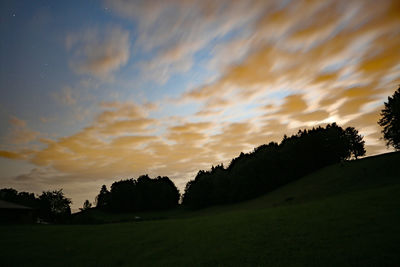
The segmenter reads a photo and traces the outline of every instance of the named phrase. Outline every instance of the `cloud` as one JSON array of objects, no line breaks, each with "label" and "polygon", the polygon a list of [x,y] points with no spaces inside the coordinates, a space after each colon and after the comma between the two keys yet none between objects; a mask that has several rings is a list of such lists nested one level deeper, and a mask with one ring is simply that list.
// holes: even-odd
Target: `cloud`
[{"label": "cloud", "polygon": [[112,140],[111,146],[116,147],[136,147],[149,142],[149,141],[153,141],[157,139],[155,136],[121,136],[123,137],[116,138]]},{"label": "cloud", "polygon": [[[386,23],[384,28],[377,22],[385,21],[389,13],[393,13],[390,6],[393,1],[386,1],[375,11],[372,2],[358,2],[346,3],[341,1],[309,2],[299,1],[282,9],[269,9],[260,15],[254,28],[250,28],[253,32],[250,44],[251,50],[242,61],[225,68],[221,78],[210,84],[196,88],[183,96],[196,99],[203,99],[231,92],[233,87],[240,91],[247,90],[257,84],[264,84],[271,88],[286,82],[304,87],[312,81],[315,83],[328,82],[340,84],[340,79],[351,74],[355,77],[368,79],[364,72],[358,69],[358,65],[364,66],[369,65],[375,66],[383,74],[398,64],[397,38],[396,23]],[[344,72],[346,68],[350,71],[350,65],[352,73]],[[333,26],[327,27],[325,20]],[[342,69],[339,73],[333,68]],[[377,62],[369,64],[370,59]],[[359,21],[357,17],[364,18]],[[313,36],[318,36],[318,40]]]},{"label": "cloud", "polygon": [[26,121],[20,119],[14,116],[11,116],[9,120],[11,127],[6,138],[9,144],[17,145],[21,145],[29,143],[37,139],[37,137],[41,134],[38,132],[30,129],[27,125]]},{"label": "cloud", "polygon": [[199,111],[194,114],[199,117],[209,117],[221,115],[223,112],[223,110],[217,109],[212,110],[208,109],[204,109]]},{"label": "cloud", "polygon": [[[363,72],[367,75],[381,76],[386,71],[398,65],[400,61],[400,52],[397,50],[400,45],[400,41],[398,37],[399,33],[397,33],[397,38],[391,33],[386,33],[374,40],[374,42],[369,50],[359,65],[359,70]],[[400,18],[399,21],[397,25],[400,25]]]},{"label": "cloud", "polygon": [[307,104],[304,100],[302,95],[298,95],[294,94],[296,95],[290,95],[285,98],[284,102],[281,106],[281,111],[280,109],[279,113],[284,114],[295,114],[301,112],[302,112],[307,109]]},{"label": "cloud", "polygon": [[[94,176],[98,175],[98,179],[102,179],[116,175],[121,174],[127,175],[149,165],[151,154],[149,151],[145,151],[142,146],[158,139],[156,136],[142,134],[151,132],[148,128],[156,123],[154,119],[148,118],[146,114],[148,107],[144,107],[131,103],[107,102],[101,104],[103,110],[95,119],[91,124],[75,134],[55,140],[45,140],[41,141],[48,146],[43,149],[34,151],[30,158],[30,162],[38,166],[46,167],[50,167],[63,173],[79,176],[81,175],[85,176],[89,173]],[[128,159],[135,162],[132,164],[127,164]]]},{"label": "cloud", "polygon": [[340,116],[343,117],[347,115],[357,114],[361,109],[363,106],[372,101],[373,101],[373,98],[369,97],[363,97],[359,98],[355,98],[348,100],[341,105],[338,109],[337,111]]},{"label": "cloud", "polygon": [[148,126],[157,124],[156,123],[156,121],[152,119],[144,118],[139,118],[141,119],[129,120],[120,120],[107,124],[99,130],[102,134],[111,135],[125,134],[134,133],[144,132],[148,131]]},{"label": "cloud", "polygon": [[80,74],[89,74],[101,78],[109,77],[108,75],[124,66],[128,62],[130,55],[130,35],[128,31],[118,27],[108,27],[104,29],[93,28],[77,33],[69,34],[66,39],[66,47],[71,52],[73,57],[69,64],[73,70]]},{"label": "cloud", "polygon": [[314,83],[328,82],[334,80],[336,80],[338,78],[338,74],[336,73],[323,73],[319,74],[316,78],[315,76]]},{"label": "cloud", "polygon": [[[380,131],[376,126],[377,117],[375,108],[390,92],[387,88],[394,88],[400,79],[398,69],[400,52],[394,48],[399,46],[399,30],[398,3],[394,1],[383,1],[379,7],[368,1],[347,2],[343,1],[297,1],[285,6],[264,9],[255,16],[254,24],[250,24],[246,38],[240,39],[240,35],[231,42],[224,43],[218,50],[224,51],[224,55],[234,54],[236,44],[246,44],[240,61],[232,61],[221,69],[220,78],[185,92],[180,101],[196,101],[204,104],[202,109],[196,113],[204,118],[211,113],[222,119],[221,113],[240,114],[238,107],[245,105],[252,106],[247,112],[266,106],[273,108],[266,110],[265,118],[276,118],[287,123],[286,131],[308,126],[315,122],[324,123],[335,121],[341,124],[351,122],[364,133]],[[225,105],[222,99],[229,99],[235,105]],[[252,118],[256,120],[261,116],[255,113]],[[278,128],[277,132],[286,133]],[[270,127],[266,122],[265,127]],[[372,139],[367,140],[373,143]]]},{"label": "cloud", "polygon": [[15,177],[15,180],[20,181],[34,182],[32,181],[38,182],[39,180],[43,180],[43,178],[48,178],[52,176],[58,177],[61,175],[53,170],[51,170],[48,168],[33,168],[27,173],[21,174]]},{"label": "cloud", "polygon": [[[42,170],[48,168],[60,173],[57,181],[66,183],[66,179],[79,180],[83,179],[98,180],[116,177],[129,177],[146,173],[153,175],[169,175],[176,179],[188,178],[200,168],[205,168],[212,164],[225,163],[244,149],[248,150],[254,148],[254,136],[250,133],[255,133],[255,127],[251,122],[235,123],[226,123],[222,126],[208,121],[200,122],[166,123],[164,133],[153,135],[146,134],[154,124],[163,125],[163,121],[149,118],[146,107],[131,103],[108,102],[100,104],[103,110],[91,124],[75,134],[54,140],[41,138],[41,142],[47,147],[33,151],[25,158]],[[2,156],[17,158],[19,154],[6,151],[2,151]],[[18,177],[20,181],[29,179],[32,175]],[[52,179],[47,176],[42,179]],[[36,170],[33,174],[37,175]]]},{"label": "cloud", "polygon": [[39,132],[38,132],[23,128],[23,129],[14,129],[10,135],[10,142],[14,144],[25,144],[30,142],[36,139],[40,134]]},{"label": "cloud", "polygon": [[26,122],[22,120],[17,118],[18,117],[12,116],[11,116],[9,120],[9,122],[12,126],[19,127],[26,127]]},{"label": "cloud", "polygon": [[23,159],[24,157],[25,156],[19,153],[8,151],[6,151],[0,150],[0,157],[11,159]]},{"label": "cloud", "polygon": [[377,123],[380,118],[380,110],[384,109],[383,108],[383,106],[379,108],[379,109],[371,111],[370,112],[361,114],[347,123],[347,125],[352,126],[350,125],[355,125],[362,128],[372,126],[378,126]]},{"label": "cloud", "polygon": [[174,1],[139,1],[107,0],[104,4],[118,15],[138,23],[138,37],[134,47],[145,53],[154,52],[151,58],[140,64],[142,74],[148,79],[164,84],[173,74],[186,72],[192,68],[195,63],[195,54],[201,51],[205,51],[216,42],[220,42],[221,37],[233,32],[237,33],[251,21],[264,9],[270,6],[266,1],[235,1],[235,3],[226,0],[218,1]]},{"label": "cloud", "polygon": [[180,125],[174,126],[170,128],[170,131],[175,132],[189,132],[206,131],[212,129],[214,125],[213,124],[212,122],[198,122],[196,123],[187,123]]},{"label": "cloud", "polygon": [[99,105],[105,110],[98,115],[96,119],[96,124],[108,126],[111,124],[116,123],[123,121],[133,121],[142,119],[146,116],[146,112],[144,108],[135,104],[127,102],[123,103],[119,102],[103,102]]}]

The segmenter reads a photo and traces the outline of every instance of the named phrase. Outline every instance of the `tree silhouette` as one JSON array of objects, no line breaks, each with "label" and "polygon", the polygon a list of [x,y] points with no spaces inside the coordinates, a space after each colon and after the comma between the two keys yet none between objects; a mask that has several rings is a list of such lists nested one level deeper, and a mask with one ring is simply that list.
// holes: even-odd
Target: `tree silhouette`
[{"label": "tree silhouette", "polygon": [[353,155],[355,159],[358,159],[358,157],[363,156],[367,153],[364,147],[365,142],[362,137],[354,127],[347,127],[345,131],[346,136],[349,143],[349,149],[351,153],[352,157]]},{"label": "tree silhouette", "polygon": [[180,198],[180,194],[174,183],[167,177],[159,177],[152,179],[147,175],[143,175],[136,179],[121,180],[113,183],[109,192],[105,186],[103,185],[97,198],[97,208],[103,209],[116,212],[127,212],[151,210],[165,209],[172,208],[178,205],[178,202]]},{"label": "tree silhouette", "polygon": [[400,86],[392,96],[388,96],[388,102],[384,102],[384,108],[381,112],[381,119],[377,122],[383,128],[382,133],[388,147],[393,146],[396,150],[400,150]]},{"label": "tree silhouette", "polygon": [[68,219],[71,214],[70,204],[72,203],[70,199],[65,197],[62,189],[58,190],[50,191],[44,191],[41,195],[36,197],[34,193],[24,192],[18,192],[17,190],[10,188],[0,189],[0,199],[33,208],[35,212],[35,216],[38,215],[38,217],[48,222],[64,222]]},{"label": "tree silhouette", "polygon": [[39,202],[37,198],[35,197],[34,193],[24,192],[18,192],[17,190],[10,188],[3,188],[5,189],[0,189],[0,199],[3,200],[19,204],[33,208],[35,208],[39,207]]},{"label": "tree silhouette", "polygon": [[65,197],[61,189],[59,190],[49,191],[45,191],[39,196],[40,210],[40,214],[42,218],[48,221],[57,222],[61,222],[68,218],[71,213],[70,204],[72,203],[70,199]]},{"label": "tree silhouette", "polygon": [[106,185],[102,185],[101,189],[98,196],[96,198],[96,207],[100,209],[104,209],[107,208],[110,201],[110,194],[108,190],[107,189]]},{"label": "tree silhouette", "polygon": [[85,200],[85,201],[82,208],[79,209],[82,211],[84,211],[89,209],[93,206],[92,205],[89,201],[90,200]]},{"label": "tree silhouette", "polygon": [[354,127],[349,127],[345,130],[333,122],[327,126],[301,130],[289,137],[285,135],[280,144],[272,142],[255,148],[253,152],[240,154],[237,158],[232,159],[230,165],[226,168],[222,165],[214,166],[208,171],[200,170],[194,180],[189,181],[186,185],[182,201],[183,205],[193,208],[200,208],[212,205],[235,202],[256,197],[279,187],[325,166],[343,161],[352,157],[356,158],[365,154],[363,138]]}]

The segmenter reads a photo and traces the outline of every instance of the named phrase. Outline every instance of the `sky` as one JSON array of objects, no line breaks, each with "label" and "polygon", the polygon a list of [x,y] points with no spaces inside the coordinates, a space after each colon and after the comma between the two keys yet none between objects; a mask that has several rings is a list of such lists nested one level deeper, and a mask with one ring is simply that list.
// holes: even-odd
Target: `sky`
[{"label": "sky", "polygon": [[93,202],[103,183],[109,186],[116,180],[138,177],[143,174],[170,177],[182,193],[186,183],[200,170],[222,163],[226,165],[241,152],[249,152],[259,145],[281,140],[284,134],[294,134],[300,129],[336,122],[342,127],[353,126],[364,136],[368,156],[392,151],[385,146],[378,122],[383,104],[400,83],[400,0],[330,0],[325,1],[313,0],[236,0],[171,0],[167,1],[91,0],[83,1],[1,0],[0,8],[0,188],[8,187],[36,193],[62,188],[67,197],[72,198],[74,210],[81,207],[86,198]]}]

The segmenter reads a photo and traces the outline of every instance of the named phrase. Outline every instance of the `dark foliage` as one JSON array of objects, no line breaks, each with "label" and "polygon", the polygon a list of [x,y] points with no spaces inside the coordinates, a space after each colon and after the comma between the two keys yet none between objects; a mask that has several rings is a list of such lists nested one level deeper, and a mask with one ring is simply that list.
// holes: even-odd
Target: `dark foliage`
[{"label": "dark foliage", "polygon": [[45,191],[38,197],[40,205],[40,217],[46,221],[51,222],[63,222],[67,220],[71,214],[70,204],[72,203],[70,199],[65,197],[61,189],[59,190],[49,191]]},{"label": "dark foliage", "polygon": [[241,153],[239,157],[232,160],[229,166],[225,169],[222,165],[213,168],[209,171],[199,171],[194,180],[187,183],[183,197],[183,204],[192,208],[199,208],[212,205],[240,201],[258,196],[325,166],[348,159],[365,155],[364,142],[356,129],[350,127],[345,130],[334,123],[328,125],[324,128],[319,127],[308,130],[301,130],[296,134],[290,137],[285,136],[279,145],[273,142],[255,148],[253,152],[247,154]]},{"label": "dark foliage", "polygon": [[110,200],[110,193],[107,189],[106,185],[102,185],[101,189],[98,196],[96,198],[96,207],[100,209],[105,209],[109,206]]},{"label": "dark foliage", "polygon": [[383,136],[386,141],[387,146],[393,146],[396,150],[400,150],[400,86],[391,97],[388,97],[388,101],[384,103],[384,108],[381,112],[381,119],[377,122],[383,128],[382,132]]},{"label": "dark foliage", "polygon": [[3,200],[33,208],[38,215],[41,219],[47,222],[65,222],[71,214],[70,204],[72,203],[70,199],[65,197],[62,189],[53,191],[44,191],[41,195],[36,197],[34,193],[24,192],[19,192],[14,189],[10,188],[6,188],[4,189],[0,189],[0,199]]},{"label": "dark foliage", "polygon": [[6,201],[14,203],[33,208],[39,208],[40,204],[38,199],[35,197],[34,193],[24,192],[18,192],[17,190],[10,188],[3,188],[5,189],[0,189],[0,199]]},{"label": "dark foliage", "polygon": [[92,205],[89,200],[85,200],[82,208],[80,208],[80,211],[84,211],[89,209],[93,206]]},{"label": "dark foliage", "polygon": [[112,184],[110,192],[109,193],[104,185],[103,185],[99,194],[97,197],[97,207],[101,209],[117,212],[127,212],[138,211],[155,210],[172,208],[178,205],[180,195],[178,190],[172,181],[167,177],[158,177],[152,180],[148,175],[144,175],[136,179],[132,179],[117,181]]},{"label": "dark foliage", "polygon": [[367,153],[364,147],[365,141],[363,141],[363,138],[354,127],[347,127],[345,131],[346,136],[349,143],[349,148],[352,156],[356,159],[358,159],[358,157],[363,156]]}]

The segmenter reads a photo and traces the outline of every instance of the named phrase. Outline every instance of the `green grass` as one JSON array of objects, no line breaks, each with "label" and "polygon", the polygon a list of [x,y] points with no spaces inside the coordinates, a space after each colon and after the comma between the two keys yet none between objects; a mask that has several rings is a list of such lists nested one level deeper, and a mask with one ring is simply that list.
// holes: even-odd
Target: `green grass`
[{"label": "green grass", "polygon": [[[91,225],[21,225],[0,227],[0,265],[9,266],[19,265],[40,266],[53,265],[70,266],[105,266],[120,265],[145,266],[326,266],[398,266],[400,262],[400,172],[400,153],[391,153],[379,156],[328,167],[257,199],[231,205],[219,206],[193,212],[182,210],[175,210],[158,214],[162,220]],[[149,219],[157,218],[157,213],[147,213]],[[102,213],[96,216],[107,216]]]}]

